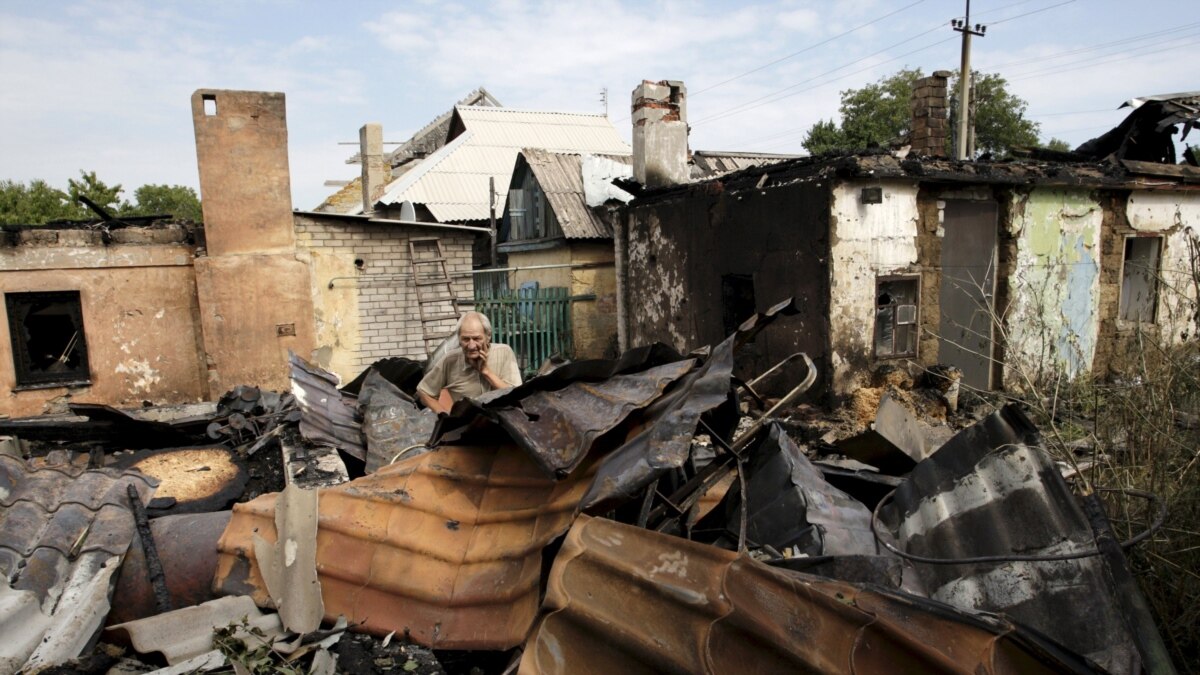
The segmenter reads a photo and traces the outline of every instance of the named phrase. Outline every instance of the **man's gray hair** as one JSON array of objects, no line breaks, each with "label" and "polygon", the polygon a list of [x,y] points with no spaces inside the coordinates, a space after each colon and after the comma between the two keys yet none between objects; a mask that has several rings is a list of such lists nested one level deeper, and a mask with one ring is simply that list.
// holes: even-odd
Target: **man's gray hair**
[{"label": "man's gray hair", "polygon": [[492,336],[492,326],[490,321],[487,316],[482,313],[475,311],[467,311],[460,317],[456,326],[455,334],[460,336],[462,327],[468,318],[474,318],[478,320],[482,327],[486,337],[490,340]]}]

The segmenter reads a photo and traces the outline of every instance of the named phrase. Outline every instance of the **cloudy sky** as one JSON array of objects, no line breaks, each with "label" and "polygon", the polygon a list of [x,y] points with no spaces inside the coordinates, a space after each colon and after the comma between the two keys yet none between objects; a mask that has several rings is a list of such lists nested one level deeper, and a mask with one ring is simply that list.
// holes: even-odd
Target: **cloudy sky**
[{"label": "cloudy sky", "polygon": [[[174,2],[4,0],[0,16],[0,179],[44,179],[60,188],[82,168],[131,190],[144,183],[198,185],[189,97],[196,88],[279,90],[287,95],[294,207],[312,209],[331,191],[323,182],[354,177],[358,168],[344,164],[362,122],[381,121],[388,141],[402,141],[475,87],[484,86],[507,107],[602,112],[601,91],[608,90],[610,118],[628,139],[629,92],[640,79],[682,79],[688,87],[693,149],[797,153],[808,125],[836,115],[840,90],[863,85],[904,66],[934,70],[958,67],[960,41],[948,21],[963,14],[963,0],[778,0],[773,2],[573,0],[472,2],[302,2],[293,0]],[[975,40],[973,67],[1003,74],[1041,127],[1044,140],[1054,135],[1077,145],[1120,121],[1119,103],[1134,96],[1200,89],[1194,70],[1200,22],[1178,2],[1162,0],[974,0],[971,21],[988,24],[986,37]]]}]

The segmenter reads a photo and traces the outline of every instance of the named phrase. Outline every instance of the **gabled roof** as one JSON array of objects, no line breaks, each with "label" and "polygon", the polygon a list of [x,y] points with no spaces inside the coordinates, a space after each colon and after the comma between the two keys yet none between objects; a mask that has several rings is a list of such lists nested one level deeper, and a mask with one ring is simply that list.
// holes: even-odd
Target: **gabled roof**
[{"label": "gabled roof", "polygon": [[[611,238],[613,234],[611,225],[586,204],[584,183],[582,175],[583,156],[578,153],[561,153],[532,148],[528,148],[522,151],[517,165],[526,164],[534,175],[554,212],[565,238],[576,239]],[[595,155],[623,165],[630,165],[632,160],[630,155],[599,155]],[[510,189],[518,186],[510,184]]]},{"label": "gabled roof", "polygon": [[510,181],[516,158],[523,148],[536,148],[559,152],[627,155],[632,151],[605,116],[598,114],[522,111],[513,109],[456,106],[450,125],[452,140],[387,187],[379,203],[388,207],[407,201],[425,206],[439,222],[457,222],[488,219],[489,215],[489,178],[494,178],[497,191],[496,213],[502,213],[507,196],[505,187]]},{"label": "gabled roof", "polygon": [[[452,107],[418,130],[405,142],[387,155],[389,165],[394,166],[410,158],[430,153],[445,143],[450,119],[454,111]],[[502,107],[502,104],[483,87],[479,87],[454,104],[460,106]],[[346,161],[347,164],[361,164],[361,155],[358,151]]]}]

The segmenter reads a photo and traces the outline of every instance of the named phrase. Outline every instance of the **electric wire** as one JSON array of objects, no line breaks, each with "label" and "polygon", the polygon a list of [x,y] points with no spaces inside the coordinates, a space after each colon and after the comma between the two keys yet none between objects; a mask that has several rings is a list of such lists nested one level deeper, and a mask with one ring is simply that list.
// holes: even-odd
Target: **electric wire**
[{"label": "electric wire", "polygon": [[1174,28],[1137,35],[1112,41],[1075,49],[1035,57],[986,66],[986,70],[995,70],[1033,63],[1041,63],[1058,58],[1107,48],[1150,39],[1184,31],[1200,26],[1200,22],[1195,22]]},{"label": "electric wire", "polygon": [[783,62],[799,55],[830,43],[840,38],[891,17],[924,2],[926,0],[917,0],[917,1],[886,14],[866,23],[862,24],[815,44],[725,80],[690,93],[689,96],[693,98],[698,95],[724,85]]},{"label": "electric wire", "polygon": [[1063,2],[1034,10],[996,21],[988,22],[988,27],[1002,24],[1006,22],[1036,14],[1074,3],[1077,0],[1066,0]]},{"label": "electric wire", "polygon": [[1145,52],[1125,54],[1115,58],[1099,60],[1069,67],[1054,68],[1021,74],[1011,78],[1007,78],[1009,82],[1016,82],[1038,77],[1050,76],[1087,69],[1151,55],[1179,49],[1200,43],[1200,39],[1192,39],[1191,41]]}]

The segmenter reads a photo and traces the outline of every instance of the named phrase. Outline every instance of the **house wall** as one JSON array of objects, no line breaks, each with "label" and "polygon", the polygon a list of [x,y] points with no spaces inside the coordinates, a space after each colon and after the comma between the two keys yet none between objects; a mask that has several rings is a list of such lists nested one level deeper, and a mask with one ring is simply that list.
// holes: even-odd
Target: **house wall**
[{"label": "house wall", "polygon": [[1050,369],[1073,378],[1091,370],[1099,338],[1101,249],[1100,242],[1104,216],[1102,202],[1088,190],[1072,188],[1035,188],[1007,194],[1009,218],[1000,227],[1006,227],[1013,242],[1014,264],[1000,283],[1007,285],[1008,303],[1004,316],[1004,349],[1003,386],[1007,389],[1021,389],[1029,379],[1034,382]]},{"label": "house wall", "polygon": [[594,241],[572,240],[550,249],[508,252],[508,267],[602,263],[598,267],[530,270],[519,270],[511,274],[510,285],[515,288],[524,282],[536,281],[543,287],[566,287],[572,296],[595,295],[595,299],[581,299],[573,301],[571,307],[572,325],[573,359],[601,358],[615,356],[616,316],[616,284],[615,269],[612,265],[614,255],[611,241]]},{"label": "house wall", "polygon": [[[877,279],[882,276],[919,273],[917,244],[918,230],[917,184],[911,181],[893,181],[875,182],[849,181],[835,184],[831,189],[830,257],[826,272],[830,279],[831,384],[834,395],[846,395],[859,387],[868,385],[874,358],[874,340]],[[862,204],[861,191],[864,187],[882,187],[884,201],[880,204]]]},{"label": "house wall", "polygon": [[[1101,278],[1100,332],[1094,370],[1099,376],[1118,371],[1138,357],[1139,341],[1164,339],[1172,343],[1195,337],[1197,328],[1189,306],[1196,296],[1194,268],[1189,251],[1189,240],[1195,241],[1197,228],[1200,224],[1200,194],[1192,191],[1142,191],[1105,192],[1101,197],[1105,205],[1102,247],[1103,264]],[[1161,236],[1160,279],[1155,323],[1138,323],[1119,319],[1119,308],[1126,237]]]},{"label": "house wall", "polygon": [[[347,381],[381,358],[395,356],[423,360],[427,357],[411,274],[408,244],[410,237],[438,237],[442,245],[455,296],[464,300],[472,297],[472,278],[465,274],[471,271],[472,233],[388,224],[352,223],[342,219],[296,214],[295,229],[300,259],[308,263],[311,269],[310,295],[314,311],[315,348],[313,353],[317,363]],[[455,320],[444,320],[432,326],[448,335],[453,331]],[[356,267],[355,260],[363,260],[362,270]]]},{"label": "house wall", "polygon": [[0,293],[79,291],[90,372],[90,385],[16,390],[16,376],[7,313],[0,314],[0,415],[21,416],[64,411],[66,401],[137,407],[146,399],[157,404],[187,403],[207,398],[198,302],[192,267],[193,247],[186,242],[186,233],[179,228],[127,228],[111,231],[112,242],[104,244],[98,231],[29,229],[0,239]]},{"label": "house wall", "polygon": [[[780,319],[741,351],[737,367],[738,375],[758,374],[796,351],[806,352],[817,364],[823,381],[828,382],[829,331],[828,320],[830,278],[828,274],[830,204],[827,185],[819,181],[796,181],[763,189],[724,190],[719,182],[626,209],[628,285],[624,288],[630,347],[662,341],[684,351],[721,341],[725,336],[721,279],[728,274],[747,275],[753,280],[755,307],[743,310],[762,311],[791,295],[797,298],[802,310],[797,316]],[[794,383],[804,373],[790,373],[783,380]]]}]

